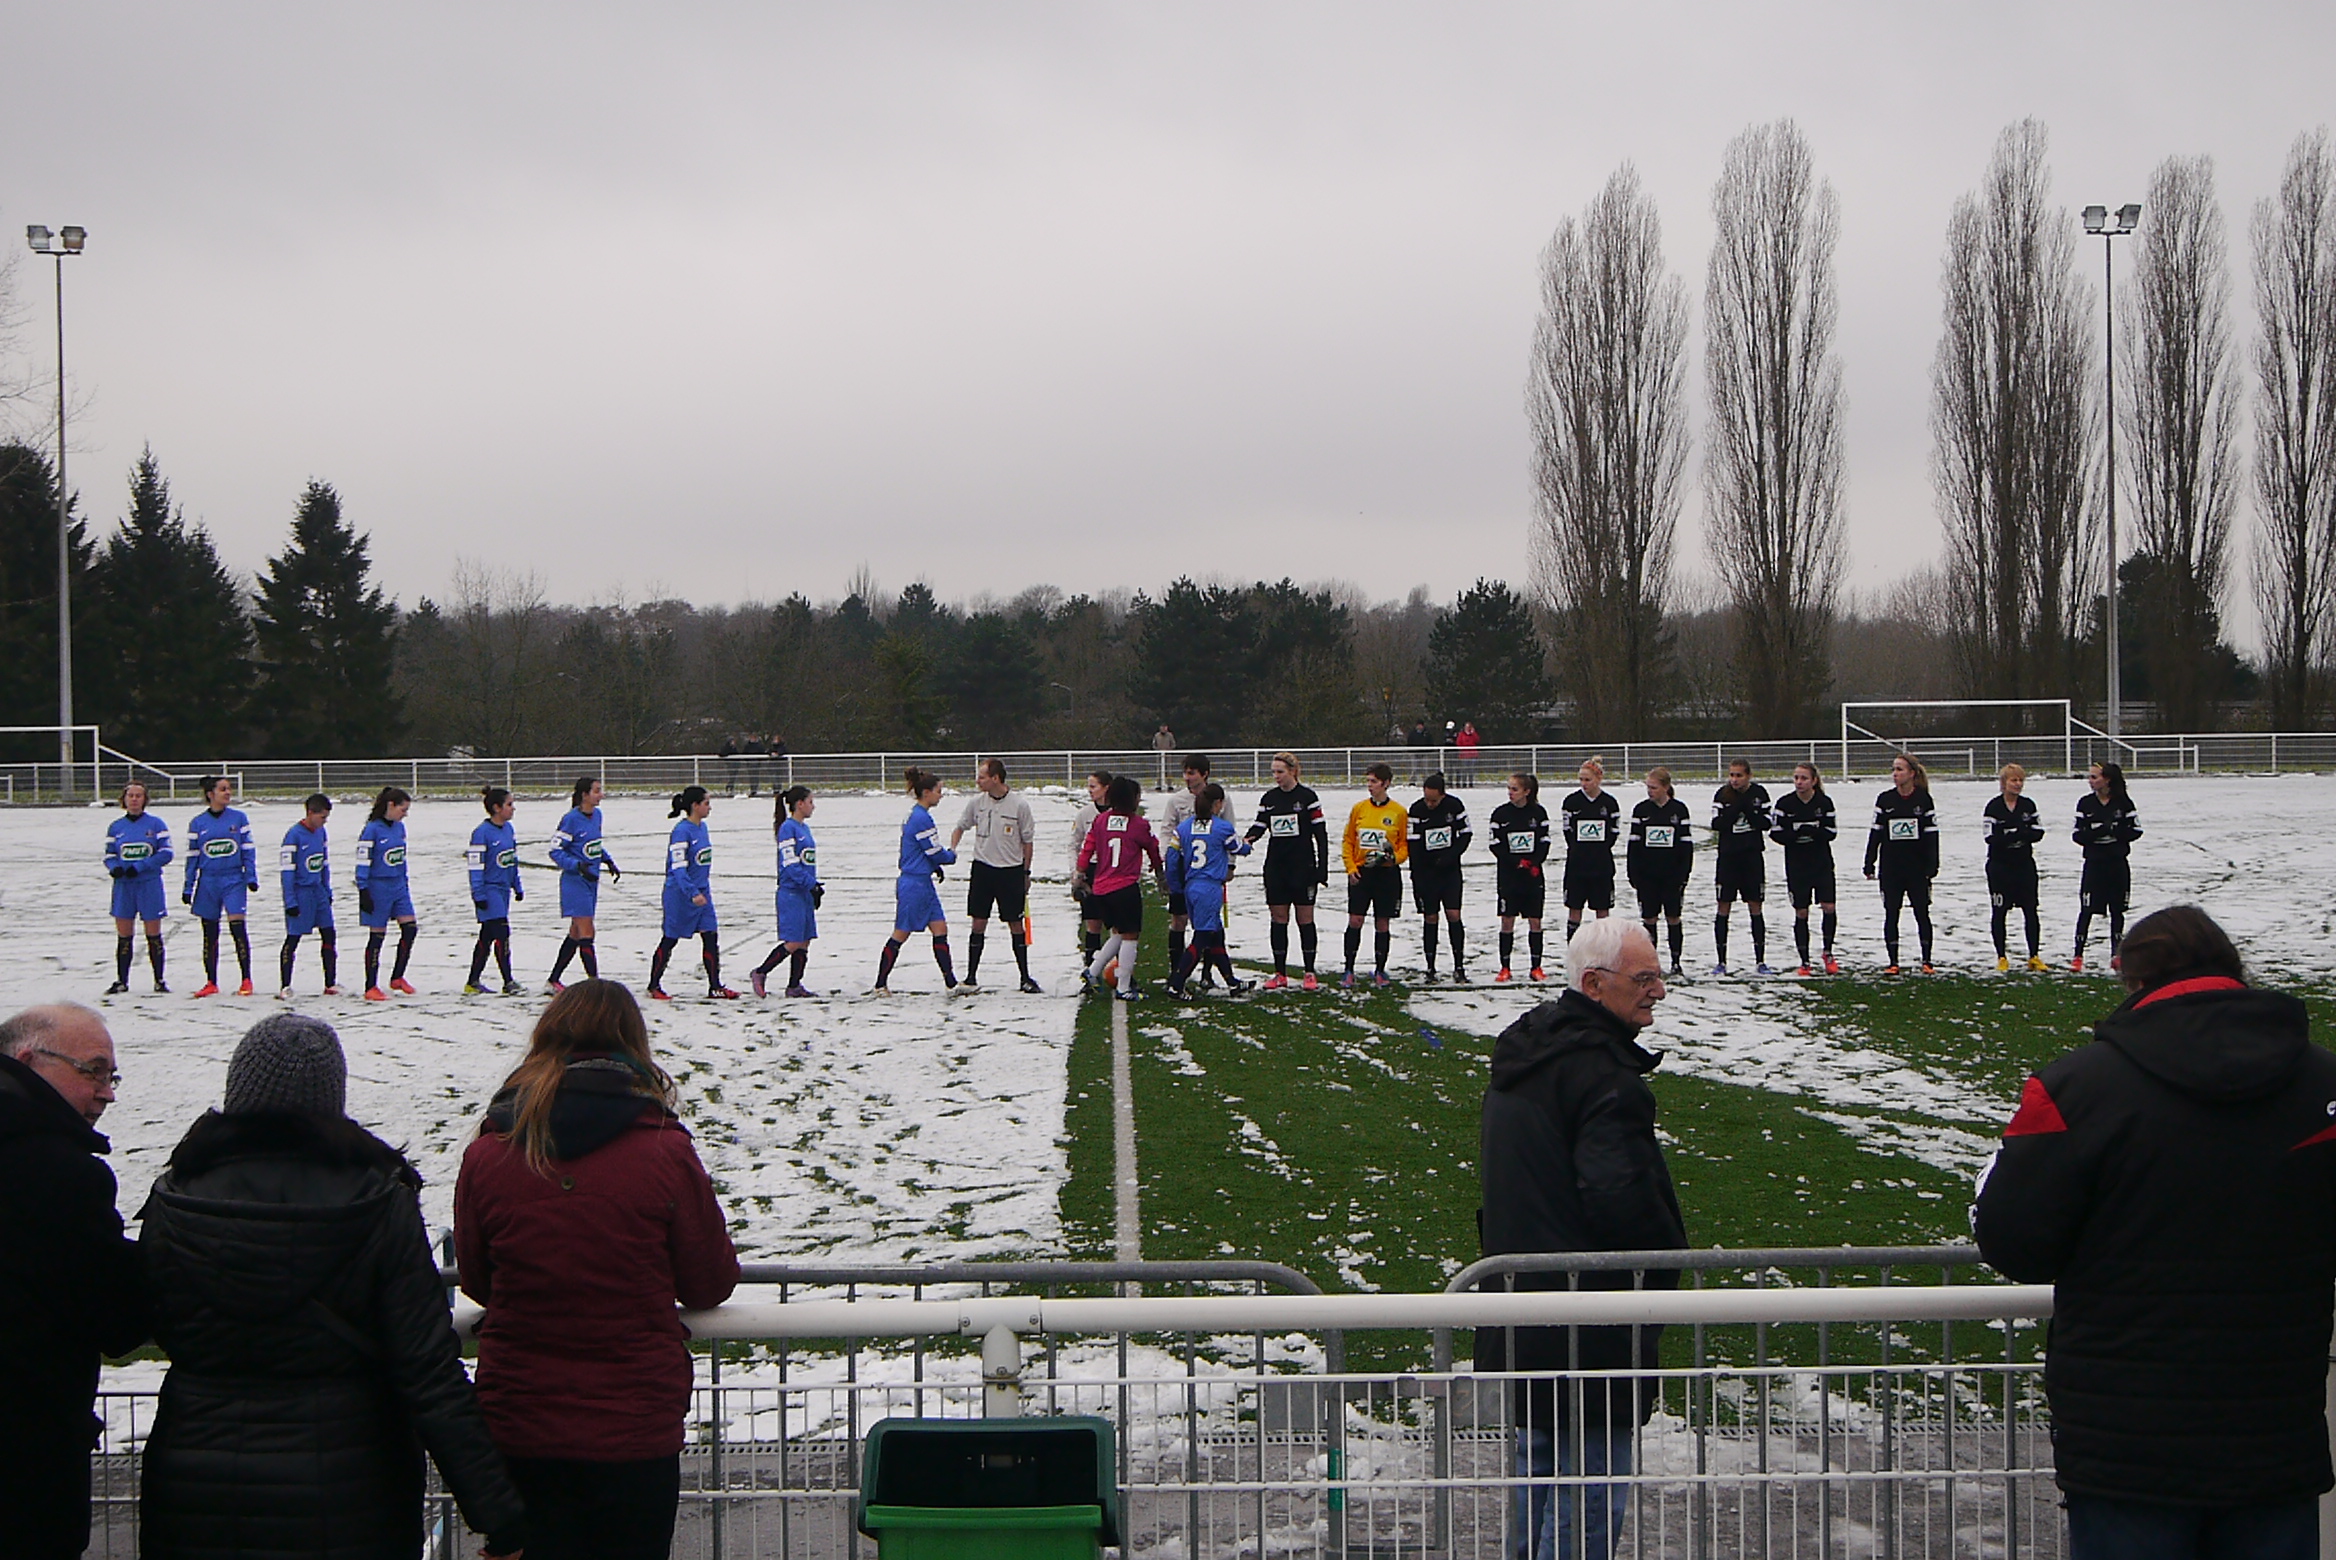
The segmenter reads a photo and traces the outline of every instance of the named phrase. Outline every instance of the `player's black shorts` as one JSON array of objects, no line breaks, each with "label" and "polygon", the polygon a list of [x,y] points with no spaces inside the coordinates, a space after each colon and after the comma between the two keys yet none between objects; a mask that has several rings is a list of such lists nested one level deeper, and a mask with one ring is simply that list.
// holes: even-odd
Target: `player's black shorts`
[{"label": "player's black shorts", "polygon": [[1414,866],[1412,873],[1413,896],[1416,912],[1424,916],[1431,916],[1445,910],[1458,910],[1462,903],[1463,884],[1462,869],[1455,858],[1449,863],[1430,866]]},{"label": "player's black shorts", "polygon": [[1140,885],[1132,884],[1105,894],[1091,896],[1090,905],[1092,918],[1100,921],[1111,932],[1127,937],[1140,936],[1143,919],[1143,903]]},{"label": "player's black shorts", "polygon": [[1348,914],[1384,920],[1392,919],[1401,914],[1402,886],[1401,869],[1391,861],[1380,865],[1366,865],[1358,875],[1349,879],[1348,894]]},{"label": "player's black shorts", "polygon": [[1601,849],[1594,855],[1579,859],[1569,855],[1564,871],[1563,895],[1568,910],[1587,908],[1603,913],[1611,910],[1614,902],[1615,876],[1611,853]]},{"label": "player's black shorts", "polygon": [[1797,910],[1807,909],[1813,904],[1831,904],[1837,900],[1836,876],[1830,851],[1810,851],[1805,862],[1788,850],[1785,858],[1786,878],[1791,904]]},{"label": "player's black shorts", "polygon": [[1911,902],[1919,911],[1927,911],[1931,903],[1932,883],[1925,870],[1919,866],[1908,869],[1895,870],[1885,861],[1880,866],[1877,879],[1883,898],[1886,913],[1894,914],[1902,902]]},{"label": "player's black shorts", "polygon": [[1268,905],[1292,905],[1310,907],[1315,904],[1320,885],[1314,860],[1310,852],[1306,854],[1275,855],[1269,851],[1261,876],[1265,899]]},{"label": "player's black shorts", "polygon": [[1765,852],[1748,851],[1738,854],[1722,853],[1717,856],[1715,872],[1718,903],[1725,905],[1740,897],[1749,902],[1765,902]]},{"label": "player's black shorts", "polygon": [[2080,886],[2081,908],[2096,914],[2111,910],[2122,912],[2128,907],[2131,883],[2129,858],[2121,856],[2093,856],[2088,853]]},{"label": "player's black shorts", "polygon": [[1661,878],[1646,878],[1634,885],[1642,920],[1677,919],[1681,917],[1688,878],[1686,872],[1675,872]]},{"label": "player's black shorts", "polygon": [[1991,905],[1996,908],[2035,909],[2038,904],[2039,893],[2037,868],[2032,851],[2022,851],[1988,858],[1986,876]]},{"label": "player's black shorts", "polygon": [[1186,896],[1180,892],[1167,892],[1165,896],[1167,912],[1172,916],[1189,916],[1189,911]]},{"label": "player's black shorts", "polygon": [[1546,879],[1541,875],[1504,867],[1496,872],[1497,912],[1501,917],[1523,917],[1530,920],[1542,918],[1546,900]]},{"label": "player's black shorts", "polygon": [[970,867],[967,912],[970,919],[987,919],[993,914],[1011,922],[1019,922],[1025,912],[1027,896],[1027,874],[1023,866],[1003,867],[976,861]]}]

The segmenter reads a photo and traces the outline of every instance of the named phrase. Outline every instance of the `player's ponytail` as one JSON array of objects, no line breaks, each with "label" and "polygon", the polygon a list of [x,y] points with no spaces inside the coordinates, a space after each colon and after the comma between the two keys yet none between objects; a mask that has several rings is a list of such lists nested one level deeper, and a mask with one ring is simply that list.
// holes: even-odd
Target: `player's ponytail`
[{"label": "player's ponytail", "polygon": [[1539,783],[1537,775],[1526,771],[1517,771],[1510,777],[1523,788],[1528,805],[1538,802]]},{"label": "player's ponytail", "polygon": [[1645,782],[1650,785],[1659,785],[1663,790],[1666,801],[1675,795],[1675,783],[1671,772],[1665,766],[1656,766],[1647,772]]},{"label": "player's ponytail", "polygon": [[1606,769],[1601,755],[1593,754],[1580,767],[1580,773],[1593,774],[1602,784],[1606,777]]},{"label": "player's ponytail", "polygon": [[598,781],[598,777],[593,775],[583,775],[574,782],[572,789],[571,808],[581,810],[587,795],[591,789]]},{"label": "player's ponytail", "polygon": [[385,822],[388,808],[393,805],[410,803],[411,797],[404,789],[393,786],[386,786],[379,792],[372,805],[370,816],[371,822]]},{"label": "player's ponytail", "polygon": [[1204,822],[1216,817],[1226,801],[1226,792],[1221,784],[1210,782],[1194,795],[1194,815],[1196,820]]},{"label": "player's ponytail", "polygon": [[2104,762],[2099,765],[2109,785],[2111,801],[2122,807],[2131,806],[2124,770],[2120,763]]},{"label": "player's ponytail", "polygon": [[795,784],[785,789],[774,797],[775,804],[773,825],[775,834],[792,815],[793,808],[811,795],[809,787]]},{"label": "player's ponytail", "polygon": [[[481,796],[485,811],[490,815],[511,799],[511,792],[503,787],[492,785],[482,787]],[[380,817],[380,802],[376,803],[375,817]]]},{"label": "player's ponytail", "polygon": [[200,782],[200,794],[207,802],[218,788],[227,782],[227,777],[216,775],[203,776]]},{"label": "player's ponytail", "polygon": [[671,799],[669,818],[681,817],[709,798],[710,794],[704,786],[692,785],[675,794]]},{"label": "player's ponytail", "polygon": [[1812,794],[1820,796],[1824,795],[1824,789],[1821,772],[1816,764],[1810,761],[1805,761],[1794,764],[1795,774],[1805,770],[1810,775]]},{"label": "player's ponytail", "polygon": [[1902,751],[1895,755],[1896,759],[1905,763],[1912,775],[1916,791],[1927,791],[1927,770],[1918,757],[1911,752]]},{"label": "player's ponytail", "polygon": [[1142,794],[1142,782],[1132,775],[1119,775],[1114,777],[1107,788],[1105,805],[1108,811],[1119,813],[1132,814],[1140,809]]},{"label": "player's ponytail", "polygon": [[936,775],[920,767],[912,766],[904,770],[904,782],[907,793],[913,798],[918,798],[927,792],[939,788],[942,780]]}]

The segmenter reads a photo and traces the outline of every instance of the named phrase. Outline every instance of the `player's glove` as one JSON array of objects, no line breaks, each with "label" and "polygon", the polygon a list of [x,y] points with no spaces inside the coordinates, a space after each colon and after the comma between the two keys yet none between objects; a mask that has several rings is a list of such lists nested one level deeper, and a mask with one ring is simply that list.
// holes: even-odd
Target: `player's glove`
[{"label": "player's glove", "polygon": [[1073,875],[1070,881],[1070,890],[1075,898],[1084,898],[1090,893],[1090,878],[1085,874],[1079,873]]},{"label": "player's glove", "polygon": [[374,909],[374,900],[372,891],[368,888],[358,890],[358,903],[361,914],[371,914]]},{"label": "player's glove", "polygon": [[580,875],[587,881],[596,883],[600,876],[600,869],[597,864],[588,862],[583,868]]},{"label": "player's glove", "polygon": [[1543,875],[1541,863],[1528,861],[1523,864],[1528,874],[1537,878]]},{"label": "player's glove", "polygon": [[124,866],[116,866],[108,868],[109,876],[118,880],[125,879],[135,876],[134,869]]},{"label": "player's glove", "polygon": [[299,910],[299,905],[295,902],[288,902],[285,906],[285,913],[288,918],[296,916]]},{"label": "player's glove", "polygon": [[514,882],[511,887],[511,894],[514,901],[519,902],[524,901],[524,887],[523,882]]},{"label": "player's glove", "polygon": [[248,881],[245,885],[247,892],[256,892],[259,886],[257,879]]},{"label": "player's glove", "polygon": [[815,884],[811,891],[811,895],[815,909],[823,903],[824,895],[824,884]]},{"label": "player's glove", "polygon": [[474,910],[481,919],[486,917],[488,906],[484,899],[474,899]]},{"label": "player's glove", "polygon": [[608,872],[612,879],[621,881],[622,872],[613,862],[606,864]]},{"label": "player's glove", "polygon": [[193,892],[191,889],[182,892],[182,904],[191,906],[193,898]]}]

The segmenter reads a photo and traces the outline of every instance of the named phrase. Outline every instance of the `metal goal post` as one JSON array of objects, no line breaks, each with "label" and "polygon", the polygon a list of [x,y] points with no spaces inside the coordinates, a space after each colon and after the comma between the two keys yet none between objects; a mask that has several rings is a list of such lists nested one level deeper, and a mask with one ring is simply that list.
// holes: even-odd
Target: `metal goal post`
[{"label": "metal goal post", "polygon": [[[2081,735],[2106,736],[2075,717],[2070,699],[2035,698],[2031,699],[1897,700],[1845,701],[1841,706],[1841,772],[1850,773],[1852,747],[1860,742],[1877,743],[1893,752],[1918,752],[1925,739],[1911,734],[1891,735],[1886,733],[1886,712],[1906,713],[1921,710],[2031,709],[2056,714],[2063,772],[2073,771],[2075,750]],[[2049,740],[2050,733],[2036,733],[2027,740]],[[1962,734],[1951,740],[1969,740]]]}]

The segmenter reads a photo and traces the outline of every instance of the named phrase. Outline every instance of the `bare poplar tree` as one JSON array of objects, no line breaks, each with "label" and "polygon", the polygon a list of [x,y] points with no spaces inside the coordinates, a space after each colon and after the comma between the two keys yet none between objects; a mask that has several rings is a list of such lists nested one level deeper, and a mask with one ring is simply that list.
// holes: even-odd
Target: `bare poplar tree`
[{"label": "bare poplar tree", "polygon": [[1709,416],[1704,471],[1708,548],[1734,605],[1735,667],[1750,728],[1764,737],[1801,733],[1831,683],[1830,640],[1843,571],[1841,370],[1832,346],[1838,310],[1832,267],[1840,217],[1832,186],[1816,177],[1806,141],[1791,120],[1746,129],[1730,144],[1712,199],[1715,233],[1706,282],[1705,355]]},{"label": "bare poplar tree", "polygon": [[2210,157],[2168,157],[2150,176],[2131,286],[2119,295],[2119,425],[2131,458],[2124,468],[2134,516],[2136,549],[2144,564],[2135,602],[2142,656],[2161,725],[2177,731],[2210,729],[2216,699],[2221,598],[2227,580],[2230,531],[2241,478],[2235,447],[2240,402],[2233,375],[2224,225],[2216,198]]},{"label": "bare poplar tree", "polygon": [[2098,565],[2090,480],[2097,432],[2091,293],[2074,270],[2074,219],[2050,201],[2045,128],[2027,119],[2001,133],[1983,188],[1958,200],[1950,220],[1943,276],[1943,332],[1933,367],[1933,479],[1945,534],[1948,585],[1953,594],[1954,647],[1963,686],[1974,697],[2057,697],[2073,686],[2075,648]]},{"label": "bare poplar tree", "polygon": [[2336,161],[2326,128],[2299,136],[2291,148],[2278,195],[2259,202],[2253,214],[2254,289],[2261,334],[2255,348],[2255,479],[2259,516],[2253,567],[2275,730],[2307,729],[2320,709],[2336,614]]},{"label": "bare poplar tree", "polygon": [[1575,702],[1579,726],[1604,738],[1639,740],[1647,734],[1659,704],[1665,606],[1687,444],[1682,387],[1687,314],[1682,282],[1664,269],[1659,216],[1627,163],[1614,173],[1580,218],[1561,222],[1541,258],[1542,308],[1534,339],[1526,398],[1533,453],[1538,523],[1531,539],[1536,579],[1551,611],[1559,681]]}]

